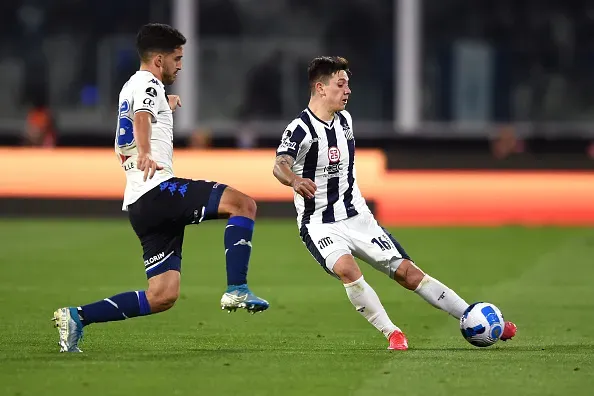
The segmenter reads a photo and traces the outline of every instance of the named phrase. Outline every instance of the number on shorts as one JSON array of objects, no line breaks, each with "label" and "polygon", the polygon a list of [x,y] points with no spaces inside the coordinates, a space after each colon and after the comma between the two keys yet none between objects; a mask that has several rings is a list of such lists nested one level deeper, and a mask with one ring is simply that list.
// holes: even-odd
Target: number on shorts
[{"label": "number on shorts", "polygon": [[379,246],[382,251],[388,250],[392,249],[392,246],[388,240],[386,240],[386,237],[387,236],[383,235],[377,238],[373,238],[370,243],[376,244]]}]

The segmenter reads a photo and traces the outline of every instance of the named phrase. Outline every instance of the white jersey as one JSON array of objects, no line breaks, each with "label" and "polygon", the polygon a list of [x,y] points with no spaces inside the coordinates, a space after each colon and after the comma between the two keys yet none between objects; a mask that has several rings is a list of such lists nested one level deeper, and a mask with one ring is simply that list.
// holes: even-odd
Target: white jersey
[{"label": "white jersey", "polygon": [[346,111],[341,111],[335,114],[334,118],[330,123],[320,120],[307,108],[300,115],[287,126],[277,150],[277,155],[286,154],[294,158],[295,162],[292,169],[295,174],[301,177],[310,179],[315,182],[317,188],[314,198],[306,199],[294,192],[294,202],[297,212],[297,219],[299,226],[310,224],[331,223],[353,217],[362,212],[370,212],[356,182],[356,170],[354,162],[355,154],[355,143],[351,115]]},{"label": "white jersey", "polygon": [[[126,175],[126,184],[122,209],[127,211],[127,206],[133,203],[143,195],[162,182],[173,177],[173,118],[163,84],[150,71],[137,71],[124,85],[119,96],[119,110],[115,141],[115,150]],[[153,159],[165,169],[157,170],[153,178],[144,182],[144,172],[136,169],[138,152],[133,132],[133,122],[134,114],[141,111],[148,112],[151,116],[151,127],[150,146]]]}]

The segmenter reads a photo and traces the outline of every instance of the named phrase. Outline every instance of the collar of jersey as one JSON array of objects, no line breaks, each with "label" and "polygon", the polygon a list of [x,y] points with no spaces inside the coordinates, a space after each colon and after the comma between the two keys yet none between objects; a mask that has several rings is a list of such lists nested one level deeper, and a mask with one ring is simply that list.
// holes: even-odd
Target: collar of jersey
[{"label": "collar of jersey", "polygon": [[312,117],[316,120],[321,123],[327,128],[332,128],[333,126],[334,121],[336,117],[335,115],[332,120],[329,122],[324,121],[320,119],[313,113],[309,107],[306,108],[307,111],[310,115]]},{"label": "collar of jersey", "polygon": [[163,85],[162,81],[157,78],[153,73],[147,70],[138,70],[138,72],[143,73],[147,73],[153,78],[159,82],[159,84]]}]

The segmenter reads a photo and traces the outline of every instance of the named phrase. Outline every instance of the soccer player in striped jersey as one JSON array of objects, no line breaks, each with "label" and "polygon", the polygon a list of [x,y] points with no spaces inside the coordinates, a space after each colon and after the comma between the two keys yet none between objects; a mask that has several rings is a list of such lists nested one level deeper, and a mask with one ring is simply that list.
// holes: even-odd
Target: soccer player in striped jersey
[{"label": "soccer player in striped jersey", "polygon": [[[277,150],[277,155],[273,173],[282,184],[292,187],[300,235],[305,246],[326,272],[342,281],[349,299],[357,311],[388,339],[390,350],[408,350],[408,341],[402,330],[391,321],[373,288],[366,282],[354,257],[358,257],[406,288],[413,291],[432,305],[448,313],[459,320],[469,305],[451,289],[422,271],[389,232],[380,226],[369,209],[357,185],[355,159],[355,143],[351,116],[345,109],[351,93],[349,85],[350,73],[347,60],[340,57],[318,57],[311,62],[308,69],[310,100],[307,108],[286,127]],[[501,340],[508,339],[515,335],[515,325],[507,321]]]}]

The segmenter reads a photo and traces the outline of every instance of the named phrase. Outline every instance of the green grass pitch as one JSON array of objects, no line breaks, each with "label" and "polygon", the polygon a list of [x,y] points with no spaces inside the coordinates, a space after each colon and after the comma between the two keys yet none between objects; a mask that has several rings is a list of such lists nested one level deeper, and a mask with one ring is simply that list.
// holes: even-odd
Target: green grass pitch
[{"label": "green grass pitch", "polygon": [[327,275],[303,247],[294,221],[258,221],[248,279],[253,290],[272,304],[264,314],[250,315],[243,310],[230,314],[221,310],[218,303],[225,287],[225,271],[222,221],[187,228],[185,239],[181,297],[174,309],[158,315],[86,327],[82,354],[58,354],[57,332],[49,322],[55,307],[84,304],[125,291],[143,289],[146,285],[139,243],[125,220],[1,220],[0,225],[1,262],[0,285],[0,395],[309,395],[562,395],[590,395],[594,386],[594,233],[589,228],[411,228],[390,230],[422,268],[452,288],[468,301],[489,301],[500,307],[506,318],[515,321],[520,329],[514,340],[483,349],[472,347],[459,335],[458,322],[363,263],[365,278],[375,288],[393,321],[408,334],[410,351],[386,351],[387,341],[353,309],[340,283]]}]

